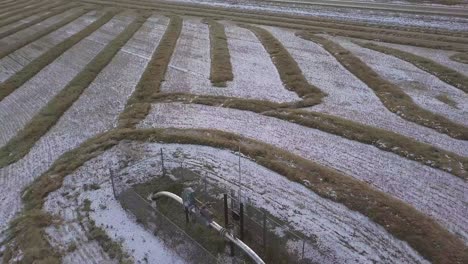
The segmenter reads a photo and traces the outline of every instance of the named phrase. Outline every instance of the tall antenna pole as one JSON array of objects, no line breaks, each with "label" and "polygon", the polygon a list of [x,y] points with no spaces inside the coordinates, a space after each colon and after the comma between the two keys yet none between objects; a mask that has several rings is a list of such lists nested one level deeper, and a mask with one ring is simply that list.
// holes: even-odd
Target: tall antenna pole
[{"label": "tall antenna pole", "polygon": [[242,186],[241,169],[241,158],[240,141],[238,146],[239,156],[238,164],[239,180],[239,203],[243,202],[242,201],[242,196],[241,198],[242,192]]}]

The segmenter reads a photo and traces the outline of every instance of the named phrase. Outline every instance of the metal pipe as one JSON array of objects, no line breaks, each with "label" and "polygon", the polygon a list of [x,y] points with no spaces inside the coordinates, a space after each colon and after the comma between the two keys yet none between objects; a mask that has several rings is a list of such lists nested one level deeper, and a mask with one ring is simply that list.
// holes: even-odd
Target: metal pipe
[{"label": "metal pipe", "polygon": [[[255,261],[255,263],[261,264],[265,264],[265,262],[248,246],[240,240],[235,237],[229,233],[227,229],[224,228],[220,225],[214,221],[211,221],[209,225],[214,229],[217,231],[224,237],[235,244],[247,254],[251,259]],[[176,201],[182,205],[183,205],[183,201],[182,198],[175,194],[170,192],[165,191],[161,191],[149,197],[152,199],[153,197],[156,199],[163,197],[168,197]]]}]

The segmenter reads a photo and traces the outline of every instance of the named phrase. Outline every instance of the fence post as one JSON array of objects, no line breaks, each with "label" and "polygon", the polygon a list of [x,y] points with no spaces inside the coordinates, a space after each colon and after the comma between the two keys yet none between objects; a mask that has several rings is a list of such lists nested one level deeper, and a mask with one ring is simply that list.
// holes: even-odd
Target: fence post
[{"label": "fence post", "polygon": [[267,213],[263,212],[263,246],[264,256],[266,257],[267,254],[266,249],[266,235],[267,237],[266,228],[266,214]]},{"label": "fence post", "polygon": [[228,216],[228,205],[227,194],[225,194],[227,193],[223,194],[224,202],[224,216],[225,228],[227,228],[229,223]]},{"label": "fence post", "polygon": [[244,206],[242,202],[240,202],[240,213],[239,211],[240,215],[240,240],[244,241]]},{"label": "fence post", "polygon": [[305,239],[303,239],[302,254],[301,260],[303,261],[304,259],[305,245]]},{"label": "fence post", "polygon": [[166,173],[165,173],[164,158],[163,154],[163,150],[162,148],[160,149],[161,155],[162,171],[163,177],[164,177]]},{"label": "fence post", "polygon": [[117,196],[115,191],[114,176],[113,171],[110,167],[109,170],[109,171],[111,182],[113,193],[115,199],[117,199]]}]

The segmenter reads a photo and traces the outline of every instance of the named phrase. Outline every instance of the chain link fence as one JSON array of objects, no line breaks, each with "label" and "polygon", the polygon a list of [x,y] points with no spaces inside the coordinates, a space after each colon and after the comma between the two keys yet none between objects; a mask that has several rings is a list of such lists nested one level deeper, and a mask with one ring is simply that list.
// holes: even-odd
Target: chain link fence
[{"label": "chain link fence", "polygon": [[[181,181],[185,187],[191,187],[195,192],[199,205],[208,206],[214,221],[231,230],[268,263],[313,263],[312,259],[307,258],[307,251],[319,244],[316,236],[308,237],[293,230],[288,224],[281,221],[265,211],[257,208],[248,198],[243,196],[238,188],[239,182],[229,182],[223,185],[218,182],[214,184],[209,180],[219,176],[207,170],[199,171],[200,164],[193,164],[191,160],[186,161],[184,156],[161,149],[159,155],[139,160],[130,166],[124,163],[120,170],[111,173],[112,183],[115,195],[126,209],[135,215],[137,219],[172,248],[185,259],[189,259],[193,263],[242,263],[250,260],[238,249],[234,249],[222,241],[223,246],[227,246],[225,252],[215,251],[206,246],[206,242],[195,239],[187,232],[183,208],[180,204],[180,215],[175,218],[170,218],[153,204],[133,189],[134,183],[141,183],[156,179],[174,182]],[[225,211],[225,199],[227,199],[227,217]],[[173,210],[179,210],[175,206]]]}]

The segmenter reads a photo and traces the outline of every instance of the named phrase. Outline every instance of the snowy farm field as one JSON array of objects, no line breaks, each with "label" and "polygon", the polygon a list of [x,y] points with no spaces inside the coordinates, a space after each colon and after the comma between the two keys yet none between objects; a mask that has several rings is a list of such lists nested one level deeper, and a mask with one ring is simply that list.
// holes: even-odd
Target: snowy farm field
[{"label": "snowy farm field", "polygon": [[461,11],[468,7],[463,1],[422,3],[389,1],[351,2],[301,1],[134,0],[42,0],[0,1],[0,263],[432,263],[468,264],[468,17]]}]

